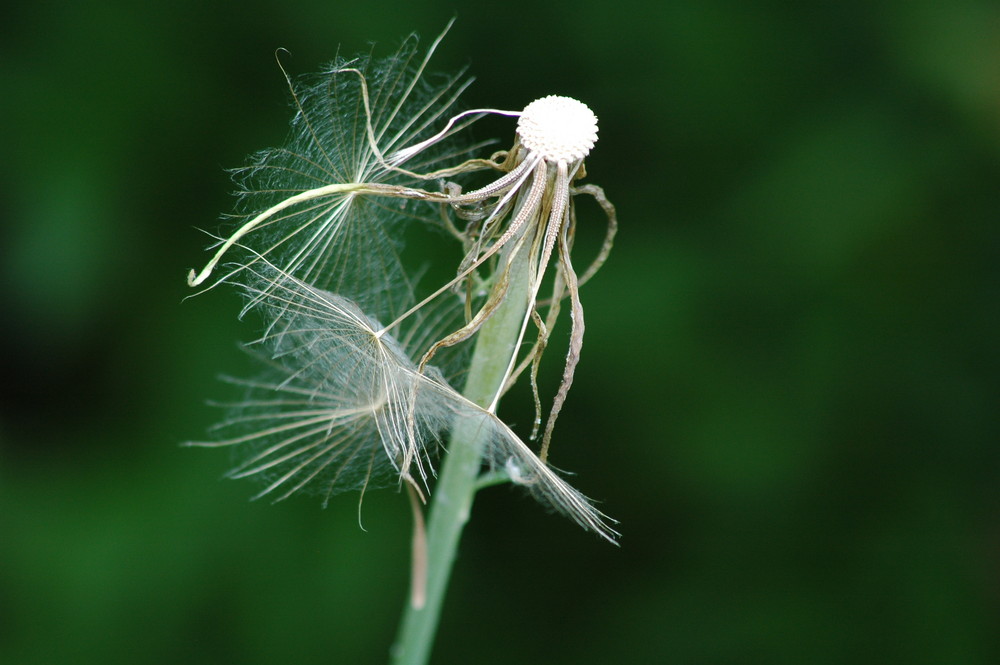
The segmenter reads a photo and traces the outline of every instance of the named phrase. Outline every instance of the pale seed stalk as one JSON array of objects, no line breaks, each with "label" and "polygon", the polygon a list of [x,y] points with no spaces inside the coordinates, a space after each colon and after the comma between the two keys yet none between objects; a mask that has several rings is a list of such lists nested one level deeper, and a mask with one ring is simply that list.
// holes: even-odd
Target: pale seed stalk
[{"label": "pale seed stalk", "polygon": [[[426,598],[419,608],[411,601],[406,607],[392,656],[393,665],[424,665],[428,660],[462,530],[469,518],[481,471],[483,450],[489,432],[482,432],[481,420],[466,418],[457,422],[432,497],[427,538]],[[479,331],[464,391],[465,397],[487,409],[505,384],[511,359],[515,353],[529,301],[529,249],[527,239],[525,243],[510,243],[516,253],[510,268],[510,284],[504,301]],[[508,257],[501,256],[501,266]]]}]

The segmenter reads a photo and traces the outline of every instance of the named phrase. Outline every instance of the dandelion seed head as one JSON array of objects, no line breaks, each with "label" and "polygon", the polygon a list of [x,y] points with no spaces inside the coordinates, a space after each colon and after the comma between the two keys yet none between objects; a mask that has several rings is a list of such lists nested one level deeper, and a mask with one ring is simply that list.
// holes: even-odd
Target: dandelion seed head
[{"label": "dandelion seed head", "polygon": [[[597,118],[587,105],[569,97],[552,95],[535,100],[520,113],[490,109],[459,110],[459,96],[471,80],[462,74],[438,78],[424,72],[437,40],[421,60],[411,39],[394,57],[339,59],[320,75],[287,81],[296,111],[287,145],[260,152],[249,166],[238,171],[240,224],[223,240],[204,269],[189,276],[189,285],[231,283],[246,292],[246,312],[257,311],[267,326],[256,344],[265,368],[256,380],[232,380],[245,388],[244,400],[226,405],[230,414],[213,430],[212,440],[191,445],[234,448],[240,460],[229,477],[261,479],[267,486],[259,493],[280,500],[299,493],[333,494],[398,485],[431,490],[435,461],[447,442],[478,442],[484,466],[522,487],[543,504],[613,542],[614,522],[547,465],[548,444],[580,355],[584,326],[578,287],[603,263],[616,229],[614,211],[597,186],[573,184],[598,136]],[[562,380],[546,422],[539,455],[497,416],[498,400],[522,373],[529,373],[540,423],[541,408],[535,372],[565,298],[572,308],[570,337]],[[490,354],[511,354],[502,375],[473,400],[451,386],[481,371],[469,361],[471,341],[508,302],[511,320],[500,322],[515,351],[493,349]],[[608,235],[598,258],[578,279],[570,257],[576,221],[573,196],[593,195],[608,215]],[[441,285],[434,270],[425,275],[421,255],[404,250],[411,230],[445,231],[460,242],[466,257]],[[481,116],[492,113],[518,117],[515,147],[486,159],[459,132]],[[494,181],[473,191],[461,191],[464,173],[499,172]],[[549,299],[539,294],[551,264],[558,263]],[[523,344],[534,322],[539,337],[525,352]],[[438,192],[425,185],[456,176]],[[218,266],[226,273],[206,282]]]},{"label": "dandelion seed head", "polygon": [[517,131],[524,146],[547,161],[554,162],[564,161],[570,163],[583,159],[595,145],[597,138],[597,118],[587,105],[570,97],[551,95],[533,101],[524,108],[517,125]]}]

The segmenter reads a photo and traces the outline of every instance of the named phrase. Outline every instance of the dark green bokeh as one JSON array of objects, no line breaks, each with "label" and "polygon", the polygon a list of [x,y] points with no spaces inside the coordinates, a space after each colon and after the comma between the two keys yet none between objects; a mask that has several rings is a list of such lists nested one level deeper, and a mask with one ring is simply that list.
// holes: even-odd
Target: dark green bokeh
[{"label": "dark green bokeh", "polygon": [[[387,52],[410,30],[431,39],[457,11],[458,20],[435,61],[440,70],[472,65],[471,105],[515,109],[550,92],[573,95],[590,104],[601,120],[601,138],[587,169],[618,206],[622,232],[611,261],[583,293],[589,319],[583,362],[557,430],[552,461],[576,473],[575,484],[621,521],[622,547],[616,550],[504,487],[482,493],[463,543],[435,652],[440,663],[992,663],[1000,661],[1000,498],[998,487],[1000,216],[1000,9],[989,0],[808,3],[685,2],[495,3],[496,9],[394,0],[381,3],[65,3],[61,9],[21,3],[0,26],[1,171],[0,284],[4,298],[4,399],[0,413],[0,663],[384,663],[406,591],[409,517],[405,499],[389,490],[368,495],[359,519],[355,497],[341,496],[325,511],[310,499],[248,504],[253,485],[219,480],[228,460],[223,452],[181,449],[177,442],[201,436],[216,414],[202,402],[220,392],[214,376],[246,366],[235,344],[255,331],[236,322],[237,299],[221,291],[182,303],[186,270],[205,260],[203,234],[230,205],[225,167],[239,166],[249,152],[282,141],[290,111],[273,50],[284,46],[291,71],[302,74],[374,40]],[[507,405],[512,421],[530,422],[530,403],[522,397]],[[582,226],[599,238],[600,213],[582,207]]]}]

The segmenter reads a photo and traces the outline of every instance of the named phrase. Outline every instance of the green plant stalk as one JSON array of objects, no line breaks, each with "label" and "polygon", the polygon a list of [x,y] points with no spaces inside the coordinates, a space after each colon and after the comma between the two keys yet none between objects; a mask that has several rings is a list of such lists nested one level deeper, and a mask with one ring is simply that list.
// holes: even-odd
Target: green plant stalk
[{"label": "green plant stalk", "polygon": [[[395,665],[424,665],[428,660],[439,620],[440,613],[462,530],[469,518],[480,472],[484,444],[478,419],[467,419],[456,424],[433,494],[427,536],[427,574],[425,603],[419,608],[409,602],[406,607],[397,641],[393,648],[392,661]],[[513,247],[520,247],[510,268],[510,282],[506,296],[493,315],[479,330],[464,391],[465,397],[486,408],[500,389],[517,342],[527,307],[529,290],[528,269],[529,247],[510,242]]]}]

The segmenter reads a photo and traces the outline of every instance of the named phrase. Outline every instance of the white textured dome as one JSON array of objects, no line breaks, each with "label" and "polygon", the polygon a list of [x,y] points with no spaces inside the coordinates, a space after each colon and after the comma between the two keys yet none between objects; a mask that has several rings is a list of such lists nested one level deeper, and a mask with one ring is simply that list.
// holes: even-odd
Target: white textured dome
[{"label": "white textured dome", "polygon": [[597,140],[597,118],[587,105],[570,97],[551,95],[533,101],[524,108],[518,122],[517,130],[523,145],[531,151],[540,154],[544,160],[555,162],[562,160],[568,163],[582,159],[590,152]]}]

